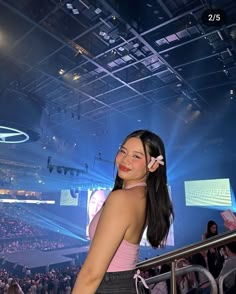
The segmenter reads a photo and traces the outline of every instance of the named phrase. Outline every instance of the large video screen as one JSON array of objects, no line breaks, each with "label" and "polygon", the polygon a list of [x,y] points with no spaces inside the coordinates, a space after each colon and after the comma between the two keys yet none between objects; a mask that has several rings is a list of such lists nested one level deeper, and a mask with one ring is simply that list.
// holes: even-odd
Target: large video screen
[{"label": "large video screen", "polygon": [[110,190],[101,190],[97,189],[99,190],[88,190],[87,199],[87,221],[86,232],[86,236],[89,240],[88,228],[89,230],[89,225],[93,218],[101,208],[107,197],[110,192]]},{"label": "large video screen", "polygon": [[201,180],[189,181],[185,181],[184,186],[185,184],[185,196],[186,206],[232,206],[231,194],[230,187],[230,182],[228,178],[226,179],[221,179]]},{"label": "large video screen", "polygon": [[66,190],[61,190],[60,201],[60,205],[63,206],[78,206],[79,198],[79,190],[71,189],[64,189]]}]

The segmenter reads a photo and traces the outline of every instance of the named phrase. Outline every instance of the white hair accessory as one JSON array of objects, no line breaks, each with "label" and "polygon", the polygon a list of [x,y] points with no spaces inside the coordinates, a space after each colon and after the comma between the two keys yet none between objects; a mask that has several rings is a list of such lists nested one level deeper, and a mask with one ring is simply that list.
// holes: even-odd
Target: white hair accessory
[{"label": "white hair accessory", "polygon": [[149,167],[150,169],[157,160],[158,164],[164,165],[164,163],[163,159],[164,159],[162,155],[158,155],[160,156],[155,157],[157,158],[151,157],[151,160],[148,165],[148,169]]}]

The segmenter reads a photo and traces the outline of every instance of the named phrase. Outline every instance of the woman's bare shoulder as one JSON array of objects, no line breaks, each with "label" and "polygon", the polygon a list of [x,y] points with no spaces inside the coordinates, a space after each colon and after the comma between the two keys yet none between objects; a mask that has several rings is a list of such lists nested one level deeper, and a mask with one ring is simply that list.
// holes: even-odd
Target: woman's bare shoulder
[{"label": "woman's bare shoulder", "polygon": [[129,197],[131,194],[129,190],[121,189],[120,189],[118,190],[112,191],[108,196],[107,201],[111,202],[115,201],[118,202],[122,202],[126,200],[128,200],[126,199],[131,197]]},{"label": "woman's bare shoulder", "polygon": [[131,189],[119,189],[121,190],[112,191],[109,195],[106,201],[106,203],[118,205],[124,205],[128,207],[130,206],[133,207],[136,205],[134,204],[140,202],[136,200],[141,199],[145,197],[143,192],[136,190],[138,191],[135,191]]}]

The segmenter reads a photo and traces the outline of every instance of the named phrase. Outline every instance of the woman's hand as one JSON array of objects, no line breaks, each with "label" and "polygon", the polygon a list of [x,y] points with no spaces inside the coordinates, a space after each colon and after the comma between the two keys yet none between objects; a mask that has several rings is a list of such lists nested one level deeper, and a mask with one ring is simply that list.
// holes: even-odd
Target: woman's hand
[{"label": "woman's hand", "polygon": [[216,251],[214,248],[210,248],[209,251],[209,252],[213,254],[217,252]]},{"label": "woman's hand", "polygon": [[225,220],[224,222],[224,226],[229,230],[233,230],[236,229],[236,221],[232,222],[234,221]]}]

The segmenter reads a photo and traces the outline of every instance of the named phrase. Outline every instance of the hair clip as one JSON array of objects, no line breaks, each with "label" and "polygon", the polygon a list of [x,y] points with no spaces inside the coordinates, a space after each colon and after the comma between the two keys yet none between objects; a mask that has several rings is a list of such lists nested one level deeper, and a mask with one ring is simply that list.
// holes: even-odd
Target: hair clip
[{"label": "hair clip", "polygon": [[155,157],[157,158],[151,157],[151,160],[148,165],[148,168],[151,168],[156,161],[160,164],[163,165],[164,165],[164,163],[163,159],[164,159],[162,155],[158,155],[160,156]]}]

